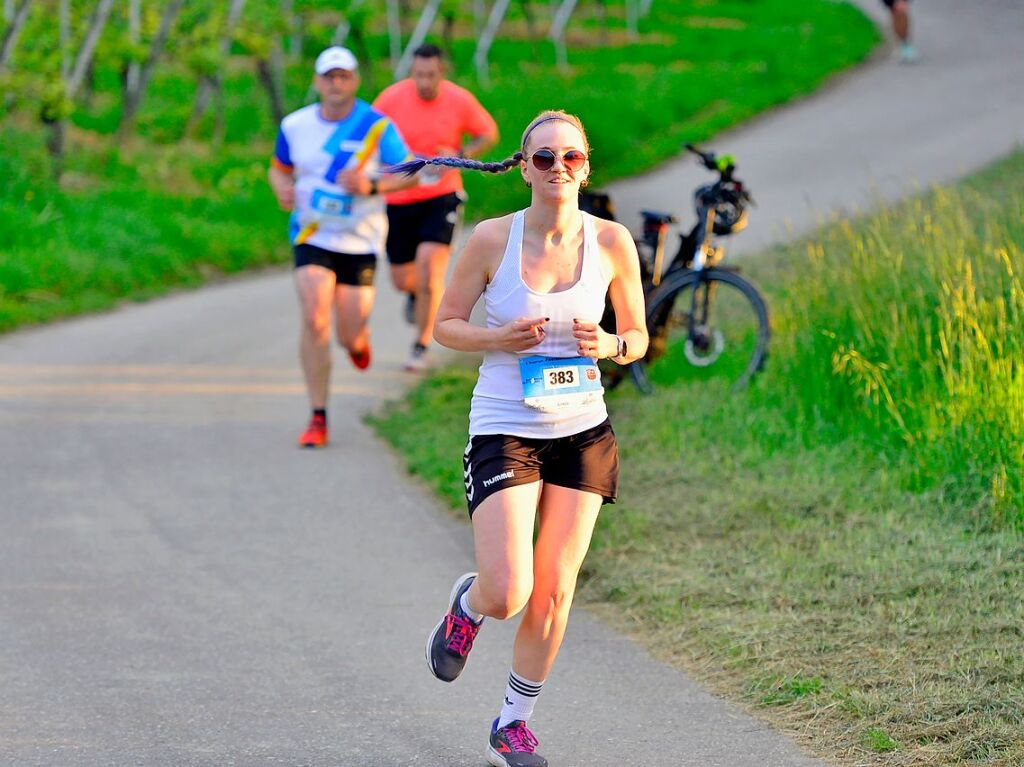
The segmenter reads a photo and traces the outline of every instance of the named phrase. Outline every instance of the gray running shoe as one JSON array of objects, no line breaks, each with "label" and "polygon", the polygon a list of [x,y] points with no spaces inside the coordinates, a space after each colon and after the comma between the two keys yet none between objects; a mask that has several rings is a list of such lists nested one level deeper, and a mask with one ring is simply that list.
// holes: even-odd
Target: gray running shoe
[{"label": "gray running shoe", "polygon": [[547,759],[534,752],[539,742],[523,721],[516,720],[499,729],[497,725],[499,720],[495,719],[493,723],[486,756],[489,763],[495,767],[548,767]]},{"label": "gray running shoe", "polygon": [[407,372],[416,373],[420,373],[426,371],[429,366],[429,357],[427,347],[417,342],[413,346],[403,369]]},{"label": "gray running shoe", "polygon": [[460,605],[461,596],[469,589],[477,574],[472,572],[463,575],[456,581],[450,595],[448,611],[428,637],[425,654],[429,669],[434,676],[443,681],[448,682],[454,681],[462,671],[480,626],[464,614]]}]

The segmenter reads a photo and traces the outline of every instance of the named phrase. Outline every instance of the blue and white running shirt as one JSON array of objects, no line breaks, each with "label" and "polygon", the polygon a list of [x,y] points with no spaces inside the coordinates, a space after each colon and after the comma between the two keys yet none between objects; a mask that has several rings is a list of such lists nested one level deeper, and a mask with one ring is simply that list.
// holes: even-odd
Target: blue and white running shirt
[{"label": "blue and white running shirt", "polygon": [[282,120],[273,159],[274,165],[283,171],[293,173],[295,180],[295,204],[290,220],[290,240],[295,245],[307,243],[336,252],[380,255],[384,249],[387,221],[383,196],[351,195],[335,182],[339,171],[358,168],[371,178],[379,177],[381,167],[393,165],[412,159],[412,155],[398,131],[388,118],[357,98],[350,114],[342,121],[328,121],[321,116],[319,102],[291,113]]}]

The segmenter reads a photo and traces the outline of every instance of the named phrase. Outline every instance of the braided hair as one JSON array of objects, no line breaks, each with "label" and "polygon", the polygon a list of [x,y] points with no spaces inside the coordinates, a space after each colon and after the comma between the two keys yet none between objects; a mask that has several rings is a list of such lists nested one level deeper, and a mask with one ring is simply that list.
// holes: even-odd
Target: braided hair
[{"label": "braided hair", "polygon": [[483,162],[467,158],[454,156],[442,156],[430,158],[419,158],[389,167],[385,172],[395,174],[413,175],[427,165],[436,165],[494,173],[503,173],[518,165],[523,158],[522,152],[517,152],[505,160],[498,162]]},{"label": "braided hair", "polygon": [[527,127],[522,136],[520,150],[508,158],[499,162],[483,162],[463,157],[443,156],[428,158],[419,158],[387,168],[385,172],[392,174],[414,175],[427,165],[435,165],[493,173],[504,173],[517,166],[525,157],[526,144],[530,135],[535,128],[544,123],[555,120],[566,122],[577,128],[583,137],[586,150],[589,155],[589,145],[585,131],[579,118],[560,110],[545,110],[536,116]]}]

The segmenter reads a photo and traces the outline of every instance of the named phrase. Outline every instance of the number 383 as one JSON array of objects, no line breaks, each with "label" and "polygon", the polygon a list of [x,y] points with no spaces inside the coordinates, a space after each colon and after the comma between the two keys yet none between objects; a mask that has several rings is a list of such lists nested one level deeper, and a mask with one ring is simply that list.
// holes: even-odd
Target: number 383
[{"label": "number 383", "polygon": [[548,386],[571,385],[575,383],[575,370],[571,369],[560,369],[547,371],[548,381]]}]

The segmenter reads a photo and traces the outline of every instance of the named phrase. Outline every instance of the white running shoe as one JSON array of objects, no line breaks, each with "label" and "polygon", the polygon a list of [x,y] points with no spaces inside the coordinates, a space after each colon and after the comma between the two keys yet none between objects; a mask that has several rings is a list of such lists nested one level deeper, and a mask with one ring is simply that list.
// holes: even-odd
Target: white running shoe
[{"label": "white running shoe", "polygon": [[427,347],[417,342],[413,346],[404,367],[405,372],[418,373],[425,372],[429,367],[429,357]]},{"label": "white running shoe", "polygon": [[917,62],[919,59],[919,54],[912,44],[908,42],[900,45],[898,55],[900,63],[905,64],[911,64]]}]

